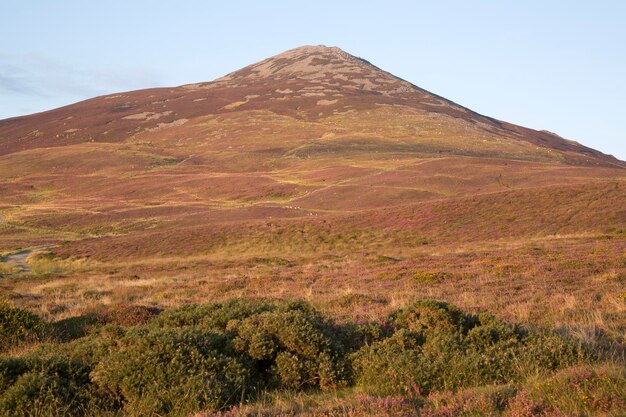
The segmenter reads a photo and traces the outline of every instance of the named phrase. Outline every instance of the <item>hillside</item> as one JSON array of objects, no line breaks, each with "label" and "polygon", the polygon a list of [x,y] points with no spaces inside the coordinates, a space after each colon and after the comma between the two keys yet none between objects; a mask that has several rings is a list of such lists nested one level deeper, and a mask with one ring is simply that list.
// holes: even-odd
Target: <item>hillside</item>
[{"label": "hillside", "polygon": [[[515,367],[519,380],[480,375],[483,362],[470,362],[478,385],[494,384],[507,401],[526,401],[520,386],[529,391],[543,364],[535,356],[524,364],[513,363],[504,346],[511,342],[516,356],[535,346],[530,338],[546,329],[582,342],[600,357],[624,358],[626,342],[626,162],[545,131],[537,131],[486,117],[416,86],[337,48],[305,46],[279,54],[210,82],[111,94],[41,113],[0,121],[0,299],[38,314],[64,343],[59,348],[82,359],[90,343],[109,347],[120,368],[109,370],[109,384],[123,371],[124,356],[113,351],[133,345],[139,359],[147,342],[138,335],[154,331],[173,344],[209,330],[181,324],[186,320],[220,320],[221,304],[174,310],[184,304],[225,302],[232,320],[201,340],[225,340],[237,347],[255,325],[276,326],[262,320],[269,311],[283,321],[297,316],[325,344],[329,332],[340,331],[361,341],[347,350],[326,349],[348,364],[357,350],[369,352],[369,340],[386,347],[385,340],[397,340],[404,355],[417,355],[416,340],[440,341],[435,327],[452,328],[466,350],[460,361],[474,361],[502,353],[502,376]],[[176,325],[163,320],[156,326],[130,330],[123,340],[92,329],[130,319],[158,313],[170,309]],[[266,365],[263,383],[272,388],[274,368],[253,354],[252,360],[227,357],[247,372]],[[330,377],[331,384],[362,388],[356,367],[352,376]],[[468,353],[485,334],[511,338],[482,348],[473,356]],[[473,388],[470,383],[424,380],[435,389]],[[421,392],[403,416],[436,403]],[[593,362],[563,356],[550,371]],[[385,320],[396,321],[411,308],[420,310],[388,334]],[[250,320],[236,340],[232,332],[240,313]],[[427,298],[458,304],[463,313],[442,304],[414,304]],[[314,382],[291,383],[290,388],[309,386],[327,389],[317,373]],[[462,317],[484,335],[471,336],[457,317]],[[501,320],[524,325],[515,337]],[[623,361],[607,372],[621,382]],[[308,301],[304,304],[250,300],[264,298]],[[221,394],[220,401],[232,405],[234,394]],[[554,352],[570,346],[556,338]],[[421,340],[411,320],[429,337]],[[29,346],[13,348],[16,356],[28,351]],[[258,408],[248,415],[275,415]],[[90,385],[107,372],[86,377]],[[220,359],[233,353],[220,345]],[[107,392],[118,392],[121,387],[107,384]],[[116,363],[102,360],[99,369]],[[133,401],[146,408],[138,394]],[[498,319],[476,314],[492,312]],[[450,358],[438,358],[443,367]]]},{"label": "hillside", "polygon": [[[186,135],[186,143],[195,140],[215,150],[248,146],[246,150],[267,151],[281,149],[295,155],[323,152],[329,147],[335,151],[348,146],[382,152],[394,151],[508,157],[514,159],[559,160],[588,165],[624,166],[621,162],[594,150],[564,139],[545,131],[535,131],[485,117],[407,82],[339,49],[320,46],[306,46],[291,50],[239,70],[211,82],[191,84],[175,88],[151,89],[104,96],[36,115],[8,119],[0,122],[0,155],[37,148],[92,143],[119,143],[134,139],[150,141],[153,137]],[[227,125],[253,122],[257,131],[269,131],[273,125],[308,123],[306,137],[277,138],[271,143],[247,143],[245,139],[238,145],[231,143],[238,132],[229,131]],[[227,124],[219,133],[210,131],[211,123]],[[260,123],[254,118],[260,116],[257,112],[268,112]]]}]

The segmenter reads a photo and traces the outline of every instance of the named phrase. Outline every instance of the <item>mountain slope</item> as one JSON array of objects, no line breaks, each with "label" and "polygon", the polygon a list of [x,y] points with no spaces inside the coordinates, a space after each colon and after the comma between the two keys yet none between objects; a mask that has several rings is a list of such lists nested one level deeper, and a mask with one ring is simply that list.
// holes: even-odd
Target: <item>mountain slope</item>
[{"label": "mountain slope", "polygon": [[569,163],[586,165],[623,166],[622,162],[594,150],[544,131],[536,131],[488,118],[417,87],[339,49],[320,46],[306,46],[291,50],[236,71],[212,82],[187,85],[175,88],[149,89],[100,97],[47,112],[0,121],[0,155],[29,149],[92,142],[117,143],[146,136],[158,130],[159,136],[196,133],[199,118],[223,115],[227,117],[253,111],[261,111],[311,122],[330,120],[333,128],[326,127],[319,137],[307,137],[307,143],[293,143],[289,150],[323,139],[322,148],[328,144],[333,150],[344,145],[341,139],[348,139],[352,148],[360,146],[384,152],[391,143],[394,150],[477,156],[488,156],[541,161],[565,161]]},{"label": "mountain slope", "polygon": [[[205,254],[214,250],[256,252],[255,243],[262,242],[266,251],[282,250],[280,243],[272,249],[271,242],[307,238],[307,232],[350,248],[350,229],[368,229],[367,238],[382,248],[414,244],[422,230],[430,230],[430,242],[447,231],[453,217],[472,219],[472,232],[462,237],[477,240],[518,236],[544,235],[562,230],[570,232],[597,232],[626,225],[626,214],[621,211],[626,174],[621,161],[546,132],[539,132],[487,118],[419,88],[337,48],[299,47],[209,82],[172,88],[143,90],[100,97],[47,112],[0,121],[0,251],[67,241],[66,253],[128,258],[140,253],[148,257],[168,253]],[[538,211],[532,205],[532,195],[565,197],[543,198],[539,206],[544,212],[569,213],[538,223],[531,221]],[[604,194],[608,206],[601,210],[592,201]],[[507,218],[526,219],[509,224],[494,212],[507,211]],[[222,230],[219,246],[215,246],[213,230]],[[474,213],[450,208],[470,204]],[[333,242],[320,242],[316,247],[335,248]],[[318,221],[333,233],[316,231]],[[259,229],[266,221],[276,226]],[[268,236],[256,239],[258,229]],[[355,247],[370,247],[354,241]]]},{"label": "mountain slope", "polygon": [[[370,320],[419,298],[448,300],[473,311],[486,310],[515,321],[562,328],[581,325],[580,334],[614,337],[623,347],[626,336],[625,303],[626,172],[624,162],[546,132],[539,132],[488,118],[415,86],[335,48],[305,47],[289,51],[210,82],[108,95],[39,114],[0,121],[0,296],[53,319],[88,315],[104,305],[135,304],[164,307],[236,297],[304,298],[335,313]],[[30,255],[31,276],[19,275],[3,265],[4,255],[36,249],[51,253]]]}]

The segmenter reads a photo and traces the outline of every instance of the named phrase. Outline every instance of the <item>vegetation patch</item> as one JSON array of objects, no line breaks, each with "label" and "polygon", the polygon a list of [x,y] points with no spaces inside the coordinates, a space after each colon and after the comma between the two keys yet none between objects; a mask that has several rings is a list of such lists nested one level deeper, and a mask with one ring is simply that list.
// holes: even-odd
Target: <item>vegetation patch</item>
[{"label": "vegetation patch", "polygon": [[4,263],[0,263],[0,278],[8,277],[14,274],[19,272],[19,269],[13,265]]},{"label": "vegetation patch", "polygon": [[0,302],[0,352],[17,346],[26,342],[33,342],[38,340],[44,335],[45,329],[45,325],[39,317],[25,310],[14,307],[5,302]]},{"label": "vegetation patch", "polygon": [[625,367],[617,367],[613,366],[594,368],[587,366],[579,366],[559,372],[553,376],[530,385],[527,389],[526,396],[543,405],[546,409],[559,411],[564,415],[621,415],[626,409],[626,371]]},{"label": "vegetation patch", "polygon": [[27,258],[27,264],[30,269],[29,274],[36,277],[48,277],[54,275],[65,275],[74,272],[81,271],[86,269],[86,260],[82,259],[75,259],[62,257],[58,256],[51,252],[42,252],[40,253],[33,254]]},{"label": "vegetation patch", "polygon": [[359,306],[375,305],[379,305],[386,304],[388,301],[381,297],[377,297],[365,294],[355,293],[350,293],[344,295],[337,299],[333,300],[330,304],[332,306],[337,306],[343,308],[353,308]]},{"label": "vegetation patch", "polygon": [[414,278],[417,282],[430,283],[438,283],[448,279],[452,277],[452,274],[445,272],[433,272],[419,271],[415,273]]},{"label": "vegetation patch", "polygon": [[[91,315],[50,324],[51,341],[25,353],[0,356],[0,411],[12,416],[47,415],[71,415],[185,416],[205,410],[204,415],[248,415],[233,405],[256,401],[268,393],[335,391],[352,387],[373,394],[347,406],[357,415],[407,415],[421,407],[423,415],[458,415],[453,410],[472,409],[479,415],[496,415],[509,409],[510,403],[522,408],[540,402],[556,410],[615,410],[622,405],[624,373],[614,368],[598,371],[590,366],[594,360],[582,344],[551,333],[539,333],[508,324],[488,314],[471,315],[449,304],[426,300],[396,311],[380,322],[349,323],[339,324],[327,318],[305,302],[236,299],[222,303],[190,305],[163,312],[147,307],[121,306]],[[35,315],[3,304],[0,310],[2,340],[22,341],[41,335],[46,326]],[[331,407],[313,411],[311,415],[341,415]],[[553,372],[576,365],[573,371]],[[523,387],[525,397],[518,398]]]},{"label": "vegetation patch", "polygon": [[105,308],[96,314],[98,322],[103,323],[112,324],[124,327],[128,327],[146,324],[150,319],[161,313],[161,309],[154,307],[121,304]]}]

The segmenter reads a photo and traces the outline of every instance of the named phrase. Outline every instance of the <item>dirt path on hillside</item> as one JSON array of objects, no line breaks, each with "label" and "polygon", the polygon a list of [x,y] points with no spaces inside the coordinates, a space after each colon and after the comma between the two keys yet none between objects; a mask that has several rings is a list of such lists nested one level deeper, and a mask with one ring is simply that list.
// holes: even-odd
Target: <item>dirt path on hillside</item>
[{"label": "dirt path on hillside", "polygon": [[3,263],[14,266],[17,270],[17,274],[23,274],[31,272],[31,269],[27,262],[28,256],[34,253],[48,249],[53,247],[55,245],[45,245],[27,249],[26,249],[12,253],[0,258],[0,263]]}]

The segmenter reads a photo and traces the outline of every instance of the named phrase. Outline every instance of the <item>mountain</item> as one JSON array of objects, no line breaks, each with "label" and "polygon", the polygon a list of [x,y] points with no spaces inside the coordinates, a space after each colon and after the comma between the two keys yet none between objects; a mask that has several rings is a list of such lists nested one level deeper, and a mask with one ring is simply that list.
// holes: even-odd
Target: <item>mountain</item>
[{"label": "mountain", "polygon": [[486,117],[418,87],[337,48],[304,45],[238,70],[214,81],[169,88],[157,88],[103,96],[42,113],[0,121],[0,219],[4,219],[0,250],[66,241],[57,251],[72,255],[124,258],[215,253],[242,253],[352,249],[351,232],[363,238],[362,248],[410,246],[421,240],[446,242],[599,230],[623,221],[625,162],[545,131],[537,131]]},{"label": "mountain", "polygon": [[[321,46],[304,46],[283,53],[244,68],[211,82],[191,84],[175,88],[150,89],[100,97],[40,114],[9,119],[0,122],[0,155],[29,149],[89,142],[120,142],[149,135],[153,131],[167,129],[167,134],[191,130],[199,117],[258,111],[291,117],[296,120],[313,122],[332,118],[336,135],[331,145],[345,146],[336,139],[348,139],[351,147],[360,146],[383,151],[389,147],[415,152],[478,156],[490,156],[541,161],[562,160],[572,164],[614,166],[623,166],[622,161],[545,131],[535,131],[483,116],[407,82],[337,48]],[[291,149],[297,153],[297,146],[305,146],[305,153],[313,146],[313,152],[325,149],[329,144],[315,137],[307,137],[305,143],[294,140],[280,145],[298,145]],[[386,126],[373,126],[383,119]],[[360,127],[360,119],[365,119],[365,126]]]},{"label": "mountain", "polygon": [[0,415],[304,416],[530,415],[623,415],[626,332],[626,163],[548,132],[529,129],[483,116],[398,78],[336,48],[312,46],[293,49],[210,82],[113,94],[34,115],[0,120]]}]

